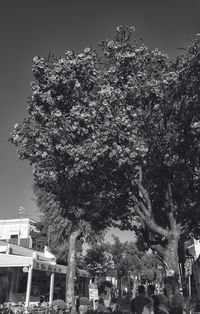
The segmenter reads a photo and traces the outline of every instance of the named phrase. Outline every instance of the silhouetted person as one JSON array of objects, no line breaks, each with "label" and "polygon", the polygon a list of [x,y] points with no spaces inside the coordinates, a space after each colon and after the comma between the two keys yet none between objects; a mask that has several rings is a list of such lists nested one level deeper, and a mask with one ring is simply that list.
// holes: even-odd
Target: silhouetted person
[{"label": "silhouetted person", "polygon": [[150,300],[146,297],[145,296],[145,287],[142,285],[141,284],[138,288],[138,294],[131,302],[131,310],[132,314],[142,314],[142,313],[146,306],[146,309],[149,309],[149,311],[147,312],[152,313],[150,312],[151,306],[152,308]]},{"label": "silhouetted person", "polygon": [[153,306],[154,312],[154,314],[159,314],[159,310],[158,308],[159,304],[159,300],[157,296],[154,294],[155,290],[155,286],[151,284],[149,286],[148,284],[147,290],[148,296]]}]

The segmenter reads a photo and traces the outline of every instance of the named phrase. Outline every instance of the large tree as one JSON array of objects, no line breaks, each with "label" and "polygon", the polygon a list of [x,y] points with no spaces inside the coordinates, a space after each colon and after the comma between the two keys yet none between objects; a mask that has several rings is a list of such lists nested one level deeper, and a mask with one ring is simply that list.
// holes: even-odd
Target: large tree
[{"label": "large tree", "polygon": [[66,292],[66,302],[74,304],[74,283],[76,254],[75,250],[77,239],[83,236],[87,237],[91,230],[97,233],[112,225],[114,220],[119,220],[126,201],[125,196],[117,191],[116,187],[122,184],[119,176],[115,177],[116,168],[110,173],[106,171],[108,160],[104,157],[112,150],[108,143],[102,146],[101,142],[109,141],[109,129],[105,138],[101,138],[101,126],[104,121],[104,113],[101,106],[104,91],[104,72],[103,67],[96,53],[87,47],[83,53],[77,54],[71,51],[67,52],[64,57],[58,59],[51,56],[44,58],[35,57],[33,61],[33,73],[36,80],[31,83],[32,93],[28,100],[27,116],[21,124],[16,124],[10,140],[17,146],[19,158],[23,160],[28,160],[32,166],[35,190],[40,191],[36,196],[39,207],[49,220],[53,220],[63,224],[63,217],[65,226],[59,232],[63,231],[69,235],[68,268]]},{"label": "large tree", "polygon": [[[170,62],[166,55],[156,50],[150,50],[141,42],[131,41],[131,34],[134,28],[118,27],[115,39],[111,41],[106,40],[101,44],[103,55],[100,59],[95,52],[88,48],[78,55],[71,51],[61,58],[34,58],[33,71],[36,80],[31,84],[33,92],[28,102],[28,115],[22,124],[16,126],[10,138],[18,148],[19,157],[30,161],[33,169],[34,183],[43,191],[49,193],[59,209],[59,213],[68,219],[70,231],[69,244],[72,253],[77,238],[88,225],[98,231],[115,224],[123,228],[132,228],[136,223],[144,229],[152,231],[152,238],[157,239],[166,246],[164,259],[166,266],[178,273],[177,244],[182,233],[199,231],[199,157],[198,132],[194,133],[199,117],[199,46],[196,42],[186,54]],[[74,253],[69,255],[69,266],[73,265]]]}]

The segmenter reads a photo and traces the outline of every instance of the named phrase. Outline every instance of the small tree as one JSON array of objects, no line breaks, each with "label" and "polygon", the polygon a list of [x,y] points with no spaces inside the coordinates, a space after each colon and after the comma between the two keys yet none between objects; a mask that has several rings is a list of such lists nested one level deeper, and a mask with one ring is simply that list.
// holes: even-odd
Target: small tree
[{"label": "small tree", "polygon": [[87,250],[86,256],[84,258],[85,263],[88,270],[92,276],[95,280],[95,283],[98,284],[107,276],[109,276],[114,275],[115,271],[114,264],[112,257],[112,255],[109,250],[107,245],[103,243],[104,244],[98,245],[96,245],[91,248]]},{"label": "small tree", "polygon": [[130,284],[130,276],[136,277],[142,277],[151,282],[157,279],[158,271],[158,265],[161,265],[163,263],[152,253],[147,253],[143,251],[138,250],[137,244],[133,241],[129,242],[121,242],[119,238],[113,235],[114,243],[103,243],[99,245],[95,246],[88,250],[85,258],[85,262],[91,274],[101,279],[101,277],[112,276],[116,277],[118,282],[118,290],[121,297],[121,283],[122,279],[126,279],[127,283]]}]

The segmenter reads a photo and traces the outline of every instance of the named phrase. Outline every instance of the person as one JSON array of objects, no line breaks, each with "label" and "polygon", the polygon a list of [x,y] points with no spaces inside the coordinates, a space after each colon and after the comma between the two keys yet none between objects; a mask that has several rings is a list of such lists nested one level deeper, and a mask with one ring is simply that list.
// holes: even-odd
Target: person
[{"label": "person", "polygon": [[107,308],[104,304],[104,300],[101,298],[100,298],[98,303],[98,307],[97,312],[106,312]]},{"label": "person", "polygon": [[180,285],[177,277],[173,276],[167,276],[169,277],[165,277],[164,281],[165,287],[165,294],[168,300],[168,305],[170,314],[182,314],[185,304],[184,306],[184,301],[183,297],[180,293],[179,291],[179,287]]},{"label": "person", "polygon": [[118,308],[118,300],[116,298],[112,298],[111,300],[110,307],[105,311],[108,313],[122,314],[122,313]]},{"label": "person", "polygon": [[98,312],[99,306],[99,301],[100,300],[96,299],[94,301],[94,311],[97,312]]},{"label": "person", "polygon": [[141,284],[138,288],[138,294],[135,298],[131,300],[131,310],[132,314],[149,314],[153,313],[152,310],[152,306],[150,301],[145,295],[145,287],[142,285]]},{"label": "person", "polygon": [[159,314],[159,308],[158,310],[159,302],[159,298],[154,294],[155,290],[155,286],[151,284],[150,283],[147,287],[147,293],[150,300],[152,304],[154,310],[154,314]]},{"label": "person", "polygon": [[79,302],[78,312],[81,314],[84,314],[89,312],[89,308],[90,304],[89,299],[86,297],[80,297]]},{"label": "person", "polygon": [[169,303],[168,299],[165,294],[164,292],[164,294],[160,294],[157,296],[159,300],[158,310],[158,314],[170,314],[169,307]]}]

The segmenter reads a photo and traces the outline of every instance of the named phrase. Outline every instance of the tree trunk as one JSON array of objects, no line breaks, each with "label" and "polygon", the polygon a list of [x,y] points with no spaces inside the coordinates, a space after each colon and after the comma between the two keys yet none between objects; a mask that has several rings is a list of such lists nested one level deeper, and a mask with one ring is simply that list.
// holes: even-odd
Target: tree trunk
[{"label": "tree trunk", "polygon": [[[178,279],[179,273],[179,269],[178,244],[180,236],[180,228],[176,223],[174,220],[174,227],[172,231],[170,231],[168,239],[168,246],[165,252],[164,257],[164,261],[166,265],[166,276],[164,280],[165,284],[165,289],[166,295],[168,299],[169,305],[169,309],[171,314],[181,314],[183,310],[183,299],[179,292],[179,284]],[[172,271],[171,275],[167,273],[167,269]]]},{"label": "tree trunk", "polygon": [[177,230],[175,230],[171,231],[168,240],[168,244],[167,248],[164,252],[164,261],[166,269],[166,273],[167,273],[167,269],[173,271],[175,276],[177,277],[179,274],[179,267],[178,248],[178,242],[180,237],[180,233],[177,227]]},{"label": "tree trunk", "polygon": [[121,283],[121,276],[118,275],[117,280],[117,284],[118,292],[119,300],[121,301],[122,294]]},{"label": "tree trunk", "polygon": [[176,217],[174,214],[176,210],[173,200],[172,190],[170,181],[167,186],[166,195],[166,205],[168,209],[169,228],[164,228],[156,223],[154,219],[151,202],[148,191],[143,187],[142,183],[142,171],[139,167],[139,179],[135,181],[139,189],[140,194],[140,198],[138,200],[132,193],[131,198],[134,203],[134,209],[140,217],[143,222],[153,231],[159,234],[168,240],[168,245],[166,249],[163,254],[163,262],[164,262],[166,271],[165,284],[166,293],[169,301],[170,310],[170,314],[177,314],[182,313],[182,307],[183,303],[179,293],[179,289],[178,278],[179,272],[178,243],[180,238],[181,230],[181,226],[176,221]]},{"label": "tree trunk", "polygon": [[69,237],[69,241],[68,260],[68,265],[66,283],[66,301],[67,305],[69,308],[74,307],[74,283],[76,271],[76,244],[77,238],[80,234],[80,230],[76,230],[72,232]]}]

